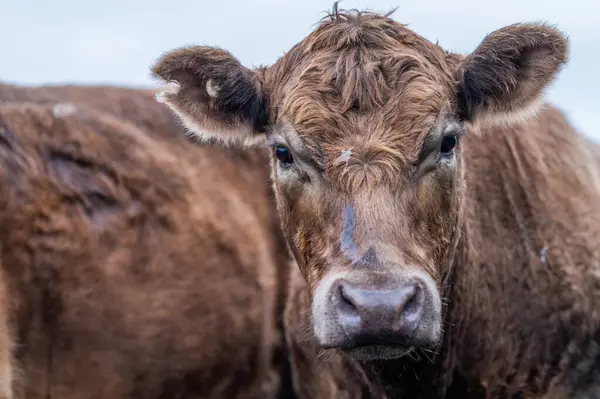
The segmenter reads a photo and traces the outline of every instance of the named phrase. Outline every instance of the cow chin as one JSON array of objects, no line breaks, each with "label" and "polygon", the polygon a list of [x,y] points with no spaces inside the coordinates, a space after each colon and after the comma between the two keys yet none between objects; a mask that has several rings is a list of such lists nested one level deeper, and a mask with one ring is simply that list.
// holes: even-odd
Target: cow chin
[{"label": "cow chin", "polygon": [[435,348],[440,340],[442,328],[441,301],[435,282],[425,273],[414,271],[400,273],[344,272],[328,272],[318,283],[314,292],[312,304],[313,324],[315,336],[321,347],[325,349],[339,349],[360,360],[393,359],[403,357],[416,348]]},{"label": "cow chin", "polygon": [[345,349],[343,351],[359,360],[363,361],[386,360],[398,359],[410,353],[415,348],[411,347],[394,346],[384,345],[372,345],[370,346],[364,346]]}]

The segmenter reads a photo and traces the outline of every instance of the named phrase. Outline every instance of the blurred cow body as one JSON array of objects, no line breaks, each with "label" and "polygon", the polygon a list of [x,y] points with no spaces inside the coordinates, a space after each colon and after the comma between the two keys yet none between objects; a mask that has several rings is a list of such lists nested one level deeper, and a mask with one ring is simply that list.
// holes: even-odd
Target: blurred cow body
[{"label": "blurred cow body", "polygon": [[278,217],[272,211],[265,154],[195,147],[183,136],[167,108],[156,102],[151,91],[101,87],[49,87],[27,88],[4,85],[0,87],[0,263],[0,315],[0,370],[3,398],[117,399],[124,398],[275,398],[280,390],[283,355],[281,325],[283,268],[278,268],[281,243]]}]

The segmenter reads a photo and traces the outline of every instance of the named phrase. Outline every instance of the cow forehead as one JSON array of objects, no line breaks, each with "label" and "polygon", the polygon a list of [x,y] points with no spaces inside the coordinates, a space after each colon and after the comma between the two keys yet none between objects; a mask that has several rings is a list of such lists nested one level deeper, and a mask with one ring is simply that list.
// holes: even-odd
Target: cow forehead
[{"label": "cow forehead", "polygon": [[[399,103],[403,97],[407,102],[420,100],[438,86],[447,86],[452,79],[452,69],[448,61],[448,54],[441,48],[388,17],[366,13],[342,13],[321,24],[266,71],[265,80],[270,104],[276,108],[279,114],[294,118],[299,123],[322,117],[327,113],[338,114],[353,110],[367,112],[394,101]],[[399,95],[408,86],[416,86],[421,89]]]},{"label": "cow forehead", "polygon": [[365,183],[370,180],[379,181],[387,176],[391,178],[398,175],[406,166],[414,163],[418,160],[422,145],[427,135],[440,120],[439,116],[448,102],[448,95],[441,84],[416,76],[411,82],[381,105],[367,110],[360,109],[351,109],[344,112],[332,110],[341,101],[333,99],[328,102],[313,97],[309,94],[298,96],[285,118],[288,122],[288,129],[298,136],[310,154],[324,170],[325,175],[333,180],[350,180]]},{"label": "cow forehead", "polygon": [[452,99],[453,71],[444,50],[391,19],[382,15],[360,14],[341,14],[321,24],[266,71],[264,79],[274,124],[288,123],[331,178],[335,180],[345,175],[347,180],[366,181],[392,174],[418,158],[420,146],[425,136],[435,123],[438,116]]},{"label": "cow forehead", "polygon": [[328,121],[334,124],[337,116],[343,116],[348,114],[377,115],[390,119],[399,112],[406,114],[424,113],[433,108],[440,109],[440,101],[450,85],[451,80],[438,67],[416,52],[383,52],[376,49],[354,47],[328,53],[322,56],[318,54],[311,55],[310,59],[290,71],[291,81],[284,85],[280,96],[276,101],[280,114],[291,120],[297,125]]}]

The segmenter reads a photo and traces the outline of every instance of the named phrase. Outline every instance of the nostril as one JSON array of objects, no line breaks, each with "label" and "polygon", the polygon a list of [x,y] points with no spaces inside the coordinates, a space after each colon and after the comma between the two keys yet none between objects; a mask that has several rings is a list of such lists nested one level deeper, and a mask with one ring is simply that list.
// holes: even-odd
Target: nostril
[{"label": "nostril", "polygon": [[340,312],[347,315],[358,315],[358,307],[357,305],[348,291],[344,283],[340,283],[337,287],[335,292],[334,299],[338,307]]},{"label": "nostril", "polygon": [[407,296],[402,312],[402,322],[411,324],[418,322],[420,318],[423,306],[425,293],[422,288],[419,284],[417,284],[411,287],[411,291]]}]

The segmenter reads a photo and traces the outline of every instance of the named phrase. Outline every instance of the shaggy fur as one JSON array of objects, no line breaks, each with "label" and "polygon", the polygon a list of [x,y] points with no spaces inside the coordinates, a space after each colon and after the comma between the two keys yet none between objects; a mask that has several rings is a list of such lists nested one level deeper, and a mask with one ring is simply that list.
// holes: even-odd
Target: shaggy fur
[{"label": "shaggy fur", "polygon": [[[331,15],[273,65],[253,70],[260,84],[251,102],[268,104],[268,124],[264,127],[259,112],[234,114],[197,113],[207,107],[205,96],[190,97],[180,90],[164,100],[202,140],[219,134],[221,142],[232,145],[261,134],[272,148],[287,148],[294,161],[286,165],[272,157],[272,176],[285,236],[298,265],[286,311],[286,327],[294,368],[296,390],[304,398],[541,398],[594,397],[600,396],[600,169],[597,148],[576,133],[559,111],[541,101],[543,90],[567,61],[567,40],[557,29],[541,24],[515,24],[492,33],[469,55],[451,54],[389,18],[378,14],[340,11],[335,7]],[[393,360],[385,350],[369,352],[370,360],[341,349],[320,350],[319,344],[324,338],[314,324],[335,324],[335,316],[326,317],[314,301],[321,285],[344,273],[362,276],[361,284],[376,290],[409,270],[417,270],[434,280],[436,293],[441,298],[443,334],[437,342],[415,343],[407,355]],[[166,53],[152,68],[158,79],[196,81],[199,88],[214,77],[225,98],[235,98],[236,86],[220,81],[249,71],[232,61],[225,62],[209,47],[198,46]],[[241,119],[257,130],[218,132],[210,128]],[[442,159],[440,142],[449,135],[459,139],[454,153]],[[352,205],[352,223],[346,224],[347,203]],[[239,87],[246,98],[248,85]]]},{"label": "shaggy fur", "polygon": [[267,158],[261,150],[247,152],[196,147],[186,140],[166,106],[156,103],[153,92],[101,87],[54,87],[26,88],[4,85],[0,87],[0,216],[1,279],[0,292],[0,398],[122,399],[145,398],[275,398],[285,384],[282,324],[285,269],[278,267],[286,255],[268,184]]}]

